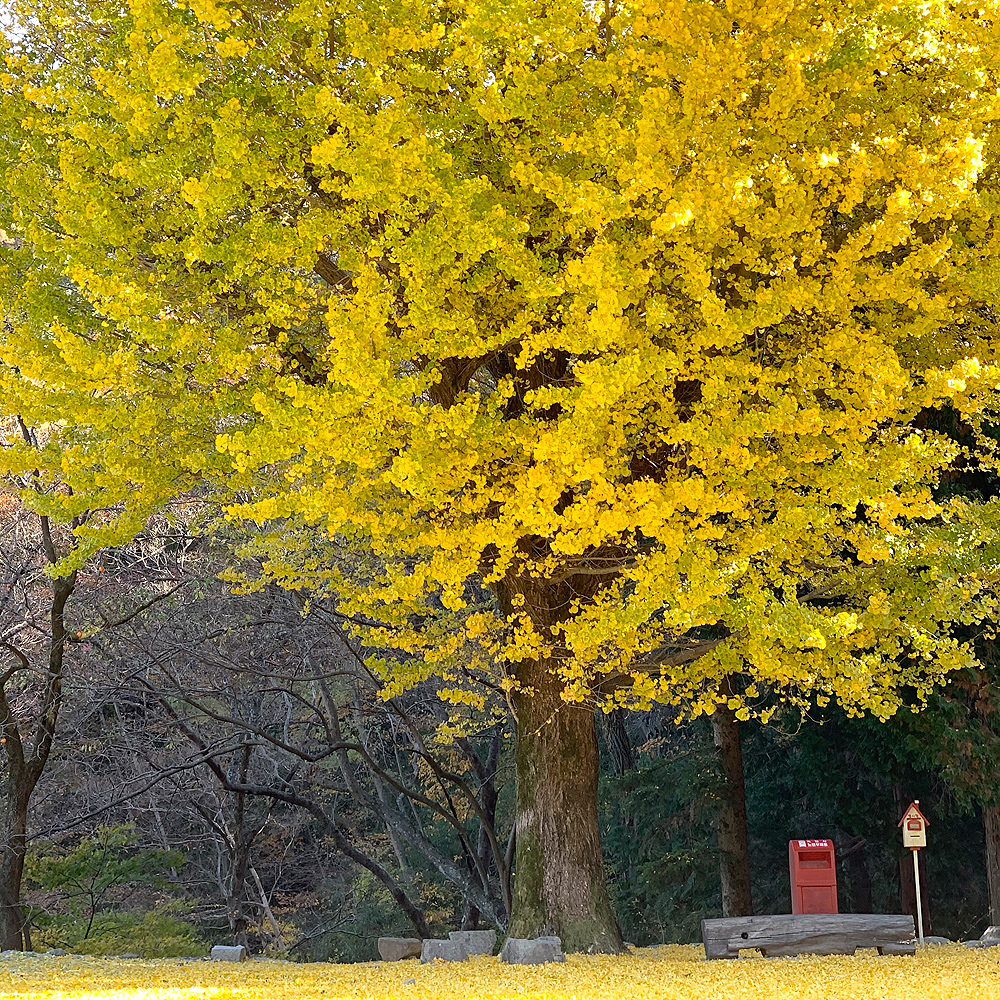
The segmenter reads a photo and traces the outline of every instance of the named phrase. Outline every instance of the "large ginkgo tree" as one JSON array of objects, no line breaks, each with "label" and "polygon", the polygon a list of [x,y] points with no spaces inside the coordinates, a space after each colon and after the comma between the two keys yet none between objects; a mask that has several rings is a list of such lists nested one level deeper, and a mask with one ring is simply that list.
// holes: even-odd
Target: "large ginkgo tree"
[{"label": "large ginkgo tree", "polygon": [[[128,537],[165,499],[198,486],[254,527],[267,579],[337,591],[344,612],[402,655],[378,661],[388,694],[435,675],[451,699],[475,701],[474,677],[505,693],[517,723],[516,867],[511,934],[558,933],[569,950],[622,948],[604,881],[596,808],[595,706],[663,700],[710,712],[721,696],[743,718],[768,690],[889,715],[905,686],[921,692],[969,655],[949,625],[991,613],[995,575],[995,505],[934,490],[948,469],[993,463],[1000,241],[997,172],[999,11],[996,1],[613,0],[289,0],[248,4],[207,0],[15,0],[4,46],[0,132],[0,406],[50,430],[40,449],[12,445],[0,461],[67,484],[44,500],[52,517],[93,509],[73,558]],[[936,433],[927,412],[948,406],[965,436]],[[358,557],[324,560],[324,541]]]}]

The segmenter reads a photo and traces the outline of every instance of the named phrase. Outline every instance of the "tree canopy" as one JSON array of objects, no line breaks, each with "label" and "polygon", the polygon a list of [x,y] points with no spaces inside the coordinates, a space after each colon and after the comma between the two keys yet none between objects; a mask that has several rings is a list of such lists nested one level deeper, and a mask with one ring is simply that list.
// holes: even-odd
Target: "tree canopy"
[{"label": "tree canopy", "polygon": [[[994,300],[998,283],[996,4],[977,2],[521,2],[237,3],[18,3],[24,29],[7,39],[4,70],[0,381],[5,406],[54,429],[48,446],[7,449],[5,467],[58,469],[67,486],[49,512],[107,511],[81,528],[76,558],[130,534],[164,499],[201,481],[220,484],[229,515],[258,523],[267,579],[338,591],[346,612],[383,625],[394,647],[418,654],[394,675],[400,685],[446,670],[461,645],[511,693],[524,730],[536,731],[564,701],[666,699],[709,710],[726,674],[888,715],[903,683],[920,689],[970,656],[948,625],[988,613],[995,562],[994,504],[934,494],[941,471],[962,463],[992,463],[997,374]],[[293,541],[297,524],[369,553],[351,575]],[[947,404],[969,428],[964,442],[928,428],[921,414]],[[490,588],[494,605],[471,607],[471,585]]]}]

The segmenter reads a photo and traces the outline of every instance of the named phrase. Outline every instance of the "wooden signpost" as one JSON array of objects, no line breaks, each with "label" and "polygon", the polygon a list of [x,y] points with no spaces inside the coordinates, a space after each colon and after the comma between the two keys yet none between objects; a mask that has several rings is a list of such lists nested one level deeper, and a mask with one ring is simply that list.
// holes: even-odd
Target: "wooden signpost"
[{"label": "wooden signpost", "polygon": [[926,846],[926,830],[929,822],[919,809],[919,800],[914,800],[904,814],[898,825],[902,828],[903,836],[903,846],[911,849],[913,858],[917,915],[917,923],[918,939],[921,947],[924,943],[921,890],[919,871],[918,850]]}]

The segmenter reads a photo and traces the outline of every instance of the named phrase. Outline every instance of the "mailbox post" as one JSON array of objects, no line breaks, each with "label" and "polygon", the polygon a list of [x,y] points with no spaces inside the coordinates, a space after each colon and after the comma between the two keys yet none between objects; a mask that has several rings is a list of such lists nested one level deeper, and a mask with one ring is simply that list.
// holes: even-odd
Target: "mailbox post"
[{"label": "mailbox post", "polygon": [[805,914],[812,913],[835,914],[839,912],[837,894],[835,855],[833,841],[826,839],[789,840],[789,863],[793,914]]},{"label": "mailbox post", "polygon": [[898,825],[902,828],[904,847],[910,848],[912,852],[914,871],[918,937],[920,945],[924,944],[921,891],[919,869],[918,850],[926,846],[926,830],[929,822],[919,809],[919,800],[914,800],[904,814]]}]

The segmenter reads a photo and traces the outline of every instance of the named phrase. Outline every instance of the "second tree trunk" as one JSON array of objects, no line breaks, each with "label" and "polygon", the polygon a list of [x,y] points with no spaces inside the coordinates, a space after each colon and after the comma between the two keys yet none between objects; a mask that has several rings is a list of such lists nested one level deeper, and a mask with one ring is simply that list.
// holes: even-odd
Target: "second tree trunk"
[{"label": "second tree trunk", "polygon": [[[716,708],[712,716],[714,742],[719,752],[724,780],[716,821],[720,862],[720,873],[723,916],[748,916],[753,914],[751,887],[745,786],[740,727],[733,710],[723,705]],[[723,693],[729,694],[730,690],[728,683]]]},{"label": "second tree trunk", "polygon": [[984,806],[983,811],[986,845],[986,863],[989,898],[990,920],[991,925],[1000,925],[1000,806]]}]

